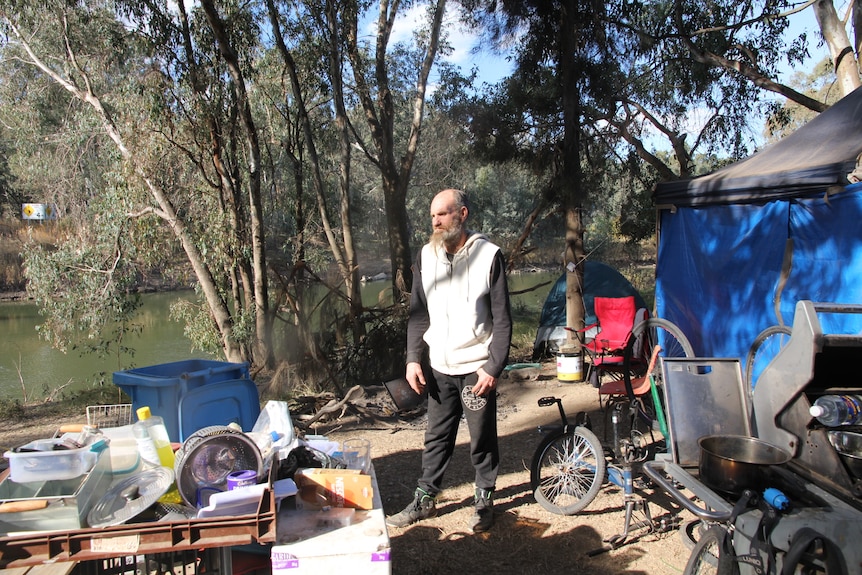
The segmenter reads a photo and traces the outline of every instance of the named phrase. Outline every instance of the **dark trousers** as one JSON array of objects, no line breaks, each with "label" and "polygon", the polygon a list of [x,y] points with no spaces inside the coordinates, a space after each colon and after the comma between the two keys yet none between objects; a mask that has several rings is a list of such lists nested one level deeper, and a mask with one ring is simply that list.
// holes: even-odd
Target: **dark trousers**
[{"label": "dark trousers", "polygon": [[465,387],[469,390],[477,381],[477,373],[460,376],[445,375],[435,370],[433,374],[434,382],[429,381],[428,395],[427,427],[422,458],[422,476],[418,482],[419,487],[434,497],[441,491],[444,474],[454,452],[459,424],[463,413],[466,420],[470,436],[470,458],[475,471],[475,486],[482,489],[494,490],[499,467],[499,452],[496,415],[496,389],[483,398],[477,398],[467,391],[466,398],[462,393]]}]

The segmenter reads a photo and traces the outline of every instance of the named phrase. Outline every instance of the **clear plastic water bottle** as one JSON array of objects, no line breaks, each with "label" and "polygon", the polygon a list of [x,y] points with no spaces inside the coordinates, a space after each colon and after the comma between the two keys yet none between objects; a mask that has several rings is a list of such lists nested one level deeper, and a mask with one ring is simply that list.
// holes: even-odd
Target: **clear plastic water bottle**
[{"label": "clear plastic water bottle", "polygon": [[824,395],[816,399],[814,403],[809,410],[810,415],[816,418],[821,424],[831,427],[862,424],[862,396],[858,395],[845,394],[841,395]]},{"label": "clear plastic water bottle", "polygon": [[273,452],[273,448],[281,438],[283,435],[275,431],[271,431],[267,433],[261,432],[247,432],[246,435],[252,439],[260,450],[262,458],[265,460],[271,456]]}]

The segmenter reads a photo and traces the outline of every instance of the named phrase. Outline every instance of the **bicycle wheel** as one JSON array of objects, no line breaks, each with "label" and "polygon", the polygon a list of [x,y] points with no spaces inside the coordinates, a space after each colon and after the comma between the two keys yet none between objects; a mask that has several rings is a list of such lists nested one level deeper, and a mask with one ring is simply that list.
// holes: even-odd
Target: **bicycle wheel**
[{"label": "bicycle wheel", "polygon": [[605,480],[606,466],[602,445],[593,432],[586,428],[578,426],[571,430],[560,430],[545,436],[534,454],[531,469],[531,484],[535,500],[545,509],[553,513],[565,515],[573,515],[584,509],[596,496]]},{"label": "bicycle wheel", "polygon": [[[660,358],[677,358],[694,356],[693,348],[685,335],[679,327],[667,320],[660,318],[650,318],[635,326],[627,342],[624,357],[624,377],[626,389],[630,399],[634,400],[632,382],[632,377],[652,376],[659,391],[663,388]],[[660,347],[658,355],[649,374],[645,373],[656,345]],[[650,399],[643,402],[648,411],[654,412],[646,414],[654,419],[655,409]]]},{"label": "bicycle wheel", "polygon": [[766,328],[756,337],[747,354],[745,366],[745,376],[749,391],[754,389],[757,380],[764,369],[772,360],[789,340],[791,333],[791,328],[787,326],[774,325]]},{"label": "bicycle wheel", "polygon": [[721,560],[722,548],[726,532],[725,528],[718,526],[714,526],[705,532],[694,547],[684,570],[684,575],[739,575],[738,565],[731,557],[727,560]]},{"label": "bicycle wheel", "polygon": [[700,519],[694,519],[682,524],[679,530],[680,536],[685,546],[689,549],[693,549],[694,547],[703,535],[711,526]]}]

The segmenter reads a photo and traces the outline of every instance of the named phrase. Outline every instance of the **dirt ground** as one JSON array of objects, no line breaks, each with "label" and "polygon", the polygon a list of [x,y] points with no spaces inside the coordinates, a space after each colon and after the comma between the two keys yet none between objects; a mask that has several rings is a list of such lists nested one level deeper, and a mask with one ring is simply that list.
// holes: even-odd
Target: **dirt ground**
[{"label": "dirt ground", "polygon": [[[600,552],[606,539],[623,531],[625,513],[622,490],[607,482],[595,500],[583,511],[573,516],[554,515],[536,504],[530,490],[529,464],[541,437],[536,427],[558,421],[557,409],[537,406],[539,397],[560,396],[569,415],[582,410],[589,412],[598,438],[604,438],[597,391],[587,383],[560,383],[556,377],[556,366],[553,361],[543,364],[540,375],[528,378],[504,377],[499,385],[498,418],[502,460],[495,498],[496,523],[489,533],[472,534],[467,525],[472,513],[473,475],[467,450],[469,441],[466,426],[462,424],[454,459],[447,472],[444,490],[438,498],[438,516],[403,529],[390,528],[392,575],[488,573],[608,575],[612,574],[677,575],[683,572],[690,550],[677,528],[664,533],[648,533],[641,529],[632,530],[626,543],[615,550]],[[369,439],[384,510],[388,515],[400,511],[411,499],[420,471],[420,460],[425,421],[422,407],[407,413],[396,413],[394,404],[383,386],[372,387],[337,419],[321,423],[308,433],[323,433],[337,442],[353,436]],[[5,422],[0,431],[0,445],[4,450],[37,438],[50,437],[62,423],[81,422],[79,417],[38,417],[38,413],[29,413],[26,422]],[[693,518],[659,488],[647,486],[639,489],[656,521],[675,521],[682,526]]]},{"label": "dirt ground", "polygon": [[[469,438],[465,423],[460,428],[455,456],[447,472],[444,490],[438,498],[438,516],[406,528],[388,528],[392,547],[392,573],[396,575],[483,573],[555,574],[576,573],[587,575],[626,574],[672,575],[682,573],[690,552],[677,528],[661,534],[632,530],[627,543],[614,550],[592,554],[604,546],[603,540],[623,531],[625,514],[622,490],[608,482],[588,508],[574,516],[554,515],[538,505],[531,494],[529,466],[533,453],[541,438],[536,426],[560,420],[556,408],[537,406],[539,397],[559,396],[570,416],[581,410],[589,411],[598,437],[603,439],[602,420],[596,389],[585,383],[560,383],[556,377],[556,364],[546,363],[537,379],[504,378],[499,385],[498,420],[502,459],[495,498],[496,524],[489,533],[474,535],[467,526],[472,513],[473,473],[468,454]],[[411,419],[401,418],[381,430],[380,425],[355,424],[326,432],[330,439],[361,437],[369,439],[385,512],[393,515],[411,501],[419,473],[425,419],[420,415]],[[690,513],[680,511],[677,504],[659,488],[648,487],[640,493],[646,498],[653,519],[683,523],[694,519]],[[384,403],[371,391],[366,398],[371,406]]]}]

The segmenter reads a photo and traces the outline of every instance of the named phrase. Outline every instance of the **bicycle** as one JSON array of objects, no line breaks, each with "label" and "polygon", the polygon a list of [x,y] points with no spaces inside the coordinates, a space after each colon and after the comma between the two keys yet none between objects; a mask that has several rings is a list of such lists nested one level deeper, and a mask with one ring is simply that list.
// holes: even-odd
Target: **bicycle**
[{"label": "bicycle", "polygon": [[[664,419],[663,378],[661,366],[654,355],[658,353],[663,358],[694,357],[694,352],[692,346],[680,328],[671,322],[662,318],[649,318],[633,328],[631,335],[628,339],[624,353],[623,377],[628,401],[637,401],[638,415],[644,423],[651,426],[652,422],[656,421],[660,424],[662,435],[667,438],[668,432]],[[634,396],[633,377],[645,377],[651,380],[651,394],[642,401]]]},{"label": "bicycle", "polygon": [[[574,423],[569,422],[560,398],[548,396],[540,399],[537,404],[542,407],[557,405],[562,424],[540,429],[545,435],[535,451],[531,465],[531,485],[535,500],[545,509],[555,514],[573,515],[583,510],[594,500],[606,480],[624,490],[625,517],[623,531],[604,540],[608,546],[589,552],[591,556],[617,548],[627,542],[631,530],[645,528],[647,533],[661,533],[676,527],[676,521],[654,521],[647,500],[635,494],[633,465],[646,460],[649,453],[641,434],[635,430],[629,438],[618,437],[623,408],[622,404],[615,405],[612,416],[616,449],[607,455],[598,437],[592,431],[588,415],[583,411],[578,413]],[[635,513],[640,513],[643,518],[633,522]]]},{"label": "bicycle", "polygon": [[766,328],[757,335],[750,348],[746,357],[744,377],[749,391],[753,391],[758,378],[765,368],[785,345],[789,342],[792,331],[789,326],[779,325],[774,325]]},{"label": "bicycle", "polygon": [[[561,399],[551,396],[539,399],[538,405],[542,407],[557,405],[561,424],[538,430],[545,435],[534,453],[531,465],[531,486],[535,500],[545,509],[556,514],[572,515],[581,511],[593,501],[606,480],[624,490],[625,519],[622,532],[604,540],[609,545],[589,554],[594,554],[617,548],[627,540],[631,529],[646,528],[648,532],[661,532],[676,527],[676,521],[661,521],[657,526],[652,517],[647,499],[635,495],[633,466],[649,458],[649,448],[644,436],[633,423],[646,411],[642,398],[635,395],[628,374],[626,378],[627,404],[615,401],[612,412],[613,448],[606,453],[604,446],[592,430],[589,417],[583,410],[577,414],[574,424],[569,422]],[[687,355],[691,355],[691,347],[684,335],[672,323],[655,321],[643,326],[639,333],[646,335],[646,340],[639,340],[641,345],[651,345],[644,377],[655,378],[654,367],[663,348],[654,332],[662,330],[671,336],[663,338],[680,348],[668,347],[675,355],[679,351]],[[636,338],[630,336],[625,362],[629,367],[634,350],[641,348],[632,343]],[[630,423],[628,437],[623,437],[620,430],[626,408]],[[633,522],[635,512],[640,512],[644,518]]]}]

